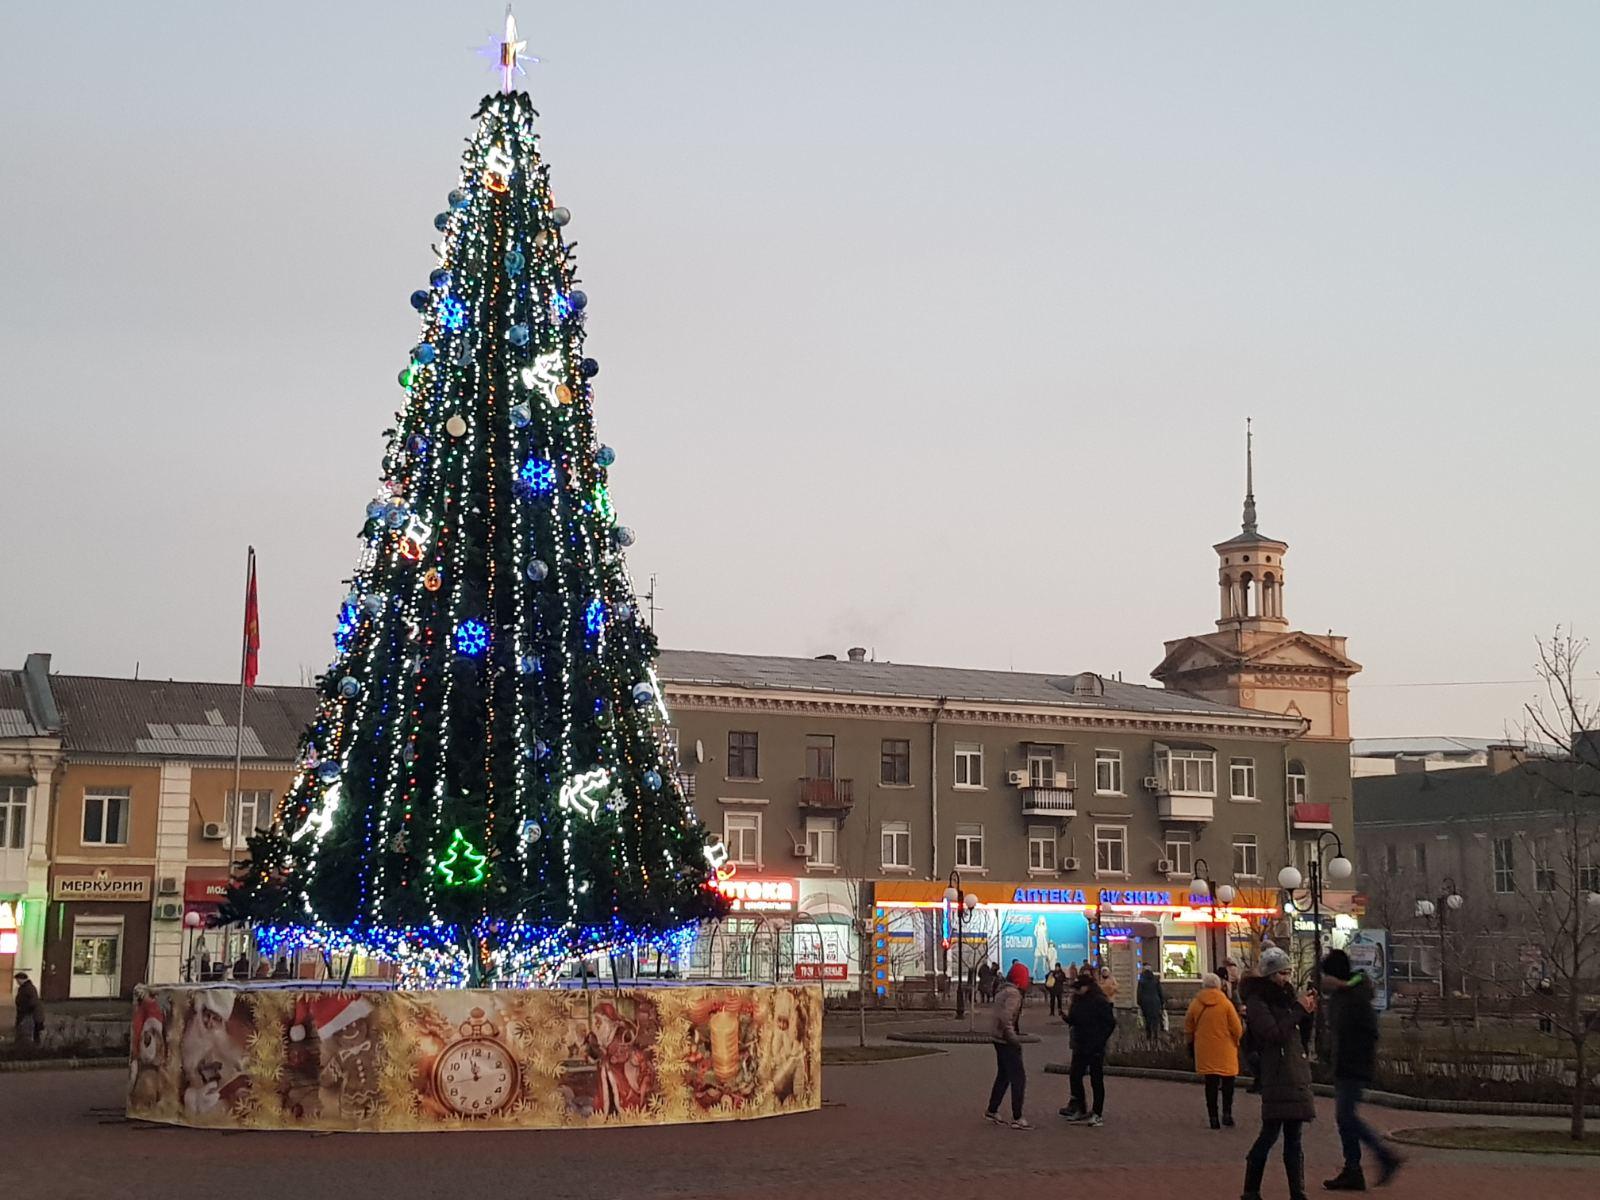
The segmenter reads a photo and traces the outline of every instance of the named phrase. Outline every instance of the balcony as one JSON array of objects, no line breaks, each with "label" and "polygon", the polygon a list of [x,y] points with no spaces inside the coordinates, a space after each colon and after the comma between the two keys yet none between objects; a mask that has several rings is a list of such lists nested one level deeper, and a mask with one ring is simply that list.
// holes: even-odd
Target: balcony
[{"label": "balcony", "polygon": [[1209,823],[1214,817],[1214,796],[1208,795],[1176,794],[1163,791],[1157,793],[1158,816],[1161,821]]},{"label": "balcony", "polygon": [[1292,805],[1292,820],[1294,828],[1301,830],[1332,830],[1333,826],[1330,804],[1302,802]]},{"label": "balcony", "polygon": [[799,786],[798,799],[799,807],[805,811],[840,814],[847,813],[853,806],[853,781],[848,779],[814,778],[802,778],[798,780]]},{"label": "balcony", "polygon": [[1026,787],[1021,790],[1021,815],[1065,818],[1075,815],[1074,792],[1070,787]]}]

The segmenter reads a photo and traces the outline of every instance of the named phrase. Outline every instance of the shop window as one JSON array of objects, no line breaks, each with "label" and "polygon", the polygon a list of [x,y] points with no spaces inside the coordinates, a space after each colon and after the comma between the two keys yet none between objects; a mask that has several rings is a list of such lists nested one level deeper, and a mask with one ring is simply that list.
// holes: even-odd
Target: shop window
[{"label": "shop window", "polygon": [[723,841],[731,862],[740,865],[760,867],[761,819],[759,814],[726,813],[724,817]]},{"label": "shop window", "polygon": [[126,845],[128,838],[128,812],[130,805],[129,788],[92,790],[85,793],[82,845]]},{"label": "shop window", "polygon": [[228,805],[230,813],[235,814],[235,825],[234,834],[237,846],[243,847],[248,837],[257,832],[267,829],[271,824],[274,812],[273,793],[269,790],[244,790],[237,793],[229,792]]},{"label": "shop window", "polygon": [[69,994],[70,998],[110,998],[120,994],[122,920],[97,920],[80,918],[75,922],[73,932]]},{"label": "shop window", "polygon": [[20,850],[26,847],[29,787],[21,785],[0,785],[0,850]]},{"label": "shop window", "polygon": [[954,782],[956,787],[967,788],[981,788],[983,784],[983,749],[981,744],[957,742],[954,749]]},{"label": "shop window", "polygon": [[1256,781],[1256,771],[1254,759],[1249,757],[1233,757],[1230,761],[1230,795],[1233,800],[1252,801],[1257,800]]},{"label": "shop window", "polygon": [[909,869],[911,865],[910,838],[909,823],[904,821],[883,822],[881,829],[881,863],[884,868],[900,868]]},{"label": "shop window", "polygon": [[895,786],[910,785],[911,752],[909,739],[881,739],[881,754],[880,781],[883,785]]},{"label": "shop window", "polygon": [[1126,863],[1126,826],[1095,826],[1096,861],[1096,873],[1106,875],[1125,875],[1127,870]]},{"label": "shop window", "polygon": [[956,829],[955,862],[957,867],[984,868],[984,849],[983,826],[979,824],[957,824]]},{"label": "shop window", "polygon": [[1254,834],[1235,834],[1232,845],[1233,857],[1233,872],[1236,878],[1245,879],[1257,879],[1260,875],[1257,840]]},{"label": "shop window", "polygon": [[1121,751],[1112,749],[1096,749],[1095,754],[1095,794],[1100,795],[1123,795],[1123,768]]},{"label": "shop window", "polygon": [[808,851],[807,866],[832,867],[838,865],[837,852],[838,822],[836,818],[813,818],[806,819],[806,842]]},{"label": "shop window", "polygon": [[1197,978],[1199,974],[1198,952],[1196,942],[1171,939],[1163,939],[1161,950],[1161,974],[1168,979],[1176,978],[1189,979]]},{"label": "shop window", "polygon": [[758,734],[753,731],[730,731],[728,737],[727,775],[729,779],[759,780],[758,742]]},{"label": "shop window", "polygon": [[1028,826],[1029,866],[1030,871],[1053,872],[1057,870],[1056,847],[1057,843],[1054,828],[1047,826]]}]

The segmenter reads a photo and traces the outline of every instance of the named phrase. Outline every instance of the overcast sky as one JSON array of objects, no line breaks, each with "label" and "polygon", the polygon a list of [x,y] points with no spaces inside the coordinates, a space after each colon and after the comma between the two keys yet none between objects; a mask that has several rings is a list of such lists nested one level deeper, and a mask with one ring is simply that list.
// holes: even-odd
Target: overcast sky
[{"label": "overcast sky", "polygon": [[[1560,621],[1600,636],[1596,516],[1600,287],[1600,5],[1550,3],[1028,3],[571,0],[519,6],[545,145],[589,296],[600,434],[619,451],[612,483],[640,590],[656,575],[664,645],[805,656],[860,644],[891,660],[1046,671],[1097,670],[1144,682],[1168,639],[1209,630],[1216,616],[1214,543],[1238,531],[1245,415],[1255,417],[1261,529],[1288,542],[1286,612],[1294,626],[1349,635],[1357,735],[1499,735],[1531,692],[1534,639]],[[0,339],[4,460],[0,665],[46,649],[60,671],[235,679],[245,544],[260,551],[264,683],[321,670],[417,320],[406,299],[434,263],[428,246],[478,100],[495,79],[469,51],[500,23],[496,2],[35,3],[9,5],[0,30]]]}]

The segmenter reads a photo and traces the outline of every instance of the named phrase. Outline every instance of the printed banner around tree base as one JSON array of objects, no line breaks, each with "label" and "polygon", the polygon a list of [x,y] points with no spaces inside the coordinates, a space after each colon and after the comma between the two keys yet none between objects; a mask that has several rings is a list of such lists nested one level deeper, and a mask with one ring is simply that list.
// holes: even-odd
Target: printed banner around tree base
[{"label": "printed banner around tree base", "polygon": [[412,1131],[665,1124],[747,1119],[819,1109],[823,1001],[819,987],[668,986],[575,990],[443,990],[315,989],[297,985],[140,987],[134,1000],[128,1116],[145,1120],[214,1128]]}]

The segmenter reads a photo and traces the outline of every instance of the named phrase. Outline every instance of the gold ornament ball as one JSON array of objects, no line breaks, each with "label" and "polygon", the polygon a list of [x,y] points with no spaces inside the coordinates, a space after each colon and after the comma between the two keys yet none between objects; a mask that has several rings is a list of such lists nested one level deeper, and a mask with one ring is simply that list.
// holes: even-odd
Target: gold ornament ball
[{"label": "gold ornament ball", "polygon": [[555,396],[559,404],[564,405],[570,405],[573,400],[573,394],[571,390],[565,383],[556,385],[555,392]]},{"label": "gold ornament ball", "polygon": [[461,437],[467,431],[467,422],[458,414],[450,416],[445,424],[446,432],[453,437]]}]

